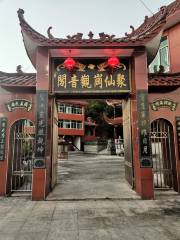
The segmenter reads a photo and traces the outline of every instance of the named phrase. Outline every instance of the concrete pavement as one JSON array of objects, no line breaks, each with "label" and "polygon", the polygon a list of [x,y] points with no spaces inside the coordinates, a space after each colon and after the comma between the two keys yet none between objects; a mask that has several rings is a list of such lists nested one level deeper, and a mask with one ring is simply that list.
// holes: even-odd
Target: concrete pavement
[{"label": "concrete pavement", "polygon": [[0,200],[0,240],[59,240],[125,240],[180,240],[180,200],[152,200],[148,201],[136,200],[107,200],[57,201],[33,202],[28,199],[14,197],[16,198],[4,198]]},{"label": "concrete pavement", "polygon": [[38,201],[40,202],[31,201],[30,197],[22,197],[0,198],[0,240],[156,240],[180,240],[180,196],[173,192],[159,192],[156,200],[141,200],[129,187],[124,180],[123,159],[114,157],[90,156],[85,159],[81,156],[77,156],[67,162],[63,161],[59,163],[59,183],[52,194],[48,197],[48,201]]},{"label": "concrete pavement", "polygon": [[46,200],[53,200],[92,199],[139,199],[139,197],[131,188],[128,184],[125,179],[124,168],[124,159],[118,156],[114,156],[86,154],[75,152],[70,152],[68,160],[60,160],[58,163],[58,183],[52,193],[51,192]]}]

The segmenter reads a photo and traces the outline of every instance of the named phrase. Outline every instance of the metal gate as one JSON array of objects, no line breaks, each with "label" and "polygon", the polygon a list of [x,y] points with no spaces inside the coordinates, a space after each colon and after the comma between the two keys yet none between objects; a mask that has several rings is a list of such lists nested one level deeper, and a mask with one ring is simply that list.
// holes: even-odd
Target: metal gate
[{"label": "metal gate", "polygon": [[33,123],[28,120],[19,120],[15,122],[11,129],[11,134],[10,143],[11,149],[10,153],[11,167],[11,192],[18,191],[31,191],[32,187],[32,167],[34,155],[35,133],[35,131]]},{"label": "metal gate", "polygon": [[176,171],[175,152],[174,147],[173,132],[173,128],[171,124],[167,120],[161,119],[159,119],[151,123],[151,131],[152,153],[153,166],[154,178],[154,184],[155,188],[165,189],[169,189],[173,188],[175,191],[177,188],[177,180]]}]

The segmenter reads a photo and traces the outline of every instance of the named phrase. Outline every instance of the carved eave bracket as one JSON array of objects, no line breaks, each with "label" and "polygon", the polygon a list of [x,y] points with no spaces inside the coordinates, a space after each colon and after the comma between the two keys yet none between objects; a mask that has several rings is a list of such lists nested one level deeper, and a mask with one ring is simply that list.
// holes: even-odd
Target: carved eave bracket
[{"label": "carved eave bracket", "polygon": [[18,16],[20,20],[24,20],[24,10],[19,8],[17,12],[18,14]]},{"label": "carved eave bracket", "polygon": [[79,33],[72,35],[73,36],[69,35],[67,37],[67,39],[70,40],[82,40],[83,34],[84,33]]},{"label": "carved eave bracket", "polygon": [[21,64],[20,66],[19,64],[16,68],[16,72],[20,74],[23,73],[22,68]]},{"label": "carved eave bracket", "polygon": [[90,40],[92,40],[94,36],[93,32],[91,31],[89,31],[88,35]]},{"label": "carved eave bracket", "polygon": [[50,26],[47,31],[48,38],[50,39],[54,39],[54,36],[51,34],[52,26]]},{"label": "carved eave bracket", "polygon": [[98,34],[100,35],[99,36],[100,40],[104,40],[102,41],[107,40],[112,41],[115,37],[115,35],[112,35],[106,34],[103,32]]},{"label": "carved eave bracket", "polygon": [[135,29],[131,24],[130,27],[132,29],[131,33],[127,33],[126,31],[125,35],[127,37],[128,37],[132,36],[135,32]]}]

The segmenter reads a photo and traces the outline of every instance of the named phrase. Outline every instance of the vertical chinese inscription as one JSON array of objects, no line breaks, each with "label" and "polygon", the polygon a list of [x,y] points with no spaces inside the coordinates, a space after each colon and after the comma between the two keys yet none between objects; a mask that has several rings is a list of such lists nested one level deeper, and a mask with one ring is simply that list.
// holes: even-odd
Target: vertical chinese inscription
[{"label": "vertical chinese inscription", "polygon": [[180,159],[180,117],[176,117],[176,124],[177,138],[178,149],[179,161]]},{"label": "vertical chinese inscription", "polygon": [[3,161],[5,158],[5,154],[6,138],[6,132],[7,122],[7,118],[3,117],[1,118],[0,119],[0,161]]},{"label": "vertical chinese inscription", "polygon": [[39,91],[41,90],[37,91],[36,102],[36,142],[35,155],[34,168],[44,168],[45,166],[45,153],[46,145],[47,127],[47,121],[48,115],[47,117],[48,111],[48,92],[46,91]]},{"label": "vertical chinese inscription", "polygon": [[149,117],[148,98],[148,94],[146,90],[141,90],[137,91],[137,102],[138,112],[139,130],[139,145],[140,151],[139,149],[140,159],[140,164],[142,168],[151,168],[152,166],[151,150],[150,141],[150,128]]}]

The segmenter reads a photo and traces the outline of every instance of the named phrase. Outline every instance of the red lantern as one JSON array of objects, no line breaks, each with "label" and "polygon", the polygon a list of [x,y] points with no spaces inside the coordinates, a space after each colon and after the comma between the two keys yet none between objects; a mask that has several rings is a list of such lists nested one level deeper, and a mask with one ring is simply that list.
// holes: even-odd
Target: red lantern
[{"label": "red lantern", "polygon": [[64,62],[65,68],[69,70],[72,70],[74,67],[76,63],[73,58],[68,57]]},{"label": "red lantern", "polygon": [[118,58],[116,57],[110,57],[108,60],[108,64],[112,69],[118,66],[120,62]]}]

